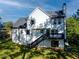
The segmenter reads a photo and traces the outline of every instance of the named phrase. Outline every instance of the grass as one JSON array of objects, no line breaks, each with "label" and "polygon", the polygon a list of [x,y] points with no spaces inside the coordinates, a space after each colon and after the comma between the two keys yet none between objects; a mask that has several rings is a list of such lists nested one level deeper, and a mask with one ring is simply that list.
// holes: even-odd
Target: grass
[{"label": "grass", "polygon": [[[42,49],[38,48],[37,49],[35,48],[32,49],[26,48],[26,46],[19,45],[12,42],[10,38],[9,40],[0,40],[0,59],[6,59],[4,58],[9,59],[13,59],[11,58],[18,59],[78,59],[78,55],[79,55],[77,52],[79,51],[75,51],[75,50],[74,48],[72,52],[58,51],[54,51],[53,49],[49,48],[40,48]],[[77,49],[77,48],[76,47],[76,49]]]}]

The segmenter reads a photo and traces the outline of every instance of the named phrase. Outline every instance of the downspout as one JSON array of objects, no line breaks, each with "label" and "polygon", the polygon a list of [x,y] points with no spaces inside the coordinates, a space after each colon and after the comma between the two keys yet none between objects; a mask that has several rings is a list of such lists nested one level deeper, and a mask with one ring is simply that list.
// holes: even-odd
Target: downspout
[{"label": "downspout", "polygon": [[66,3],[63,3],[63,7],[62,8],[64,9],[62,9],[64,13],[64,19],[63,17],[64,21],[64,51],[65,49],[65,43],[67,42],[68,44],[68,41],[66,35],[66,11],[67,7],[66,9]]}]

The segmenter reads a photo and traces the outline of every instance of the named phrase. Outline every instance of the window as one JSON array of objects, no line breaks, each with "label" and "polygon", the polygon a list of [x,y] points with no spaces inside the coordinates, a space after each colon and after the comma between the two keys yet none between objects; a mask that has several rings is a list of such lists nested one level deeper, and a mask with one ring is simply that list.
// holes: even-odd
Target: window
[{"label": "window", "polygon": [[42,29],[39,31],[42,33],[45,31]]},{"label": "window", "polygon": [[19,28],[23,28],[23,25],[20,25]]},{"label": "window", "polygon": [[58,32],[58,30],[54,30],[54,34],[57,34]]},{"label": "window", "polygon": [[58,24],[61,24],[61,19],[58,19]]},{"label": "window", "polygon": [[52,30],[51,29],[51,34],[57,34],[58,32],[58,30],[54,30],[56,29]]},{"label": "window", "polygon": [[55,18],[54,21],[55,26],[57,21]]},{"label": "window", "polygon": [[30,33],[30,30],[26,30],[26,32],[29,36]]},{"label": "window", "polygon": [[54,47],[58,47],[59,43],[58,41],[51,41],[51,46]]},{"label": "window", "polygon": [[48,37],[50,34],[50,29],[46,29],[46,33]]},{"label": "window", "polygon": [[51,34],[54,34],[54,30],[51,30]]},{"label": "window", "polygon": [[27,27],[27,23],[25,23],[24,26],[25,29]]},{"label": "window", "polygon": [[23,32],[23,30],[21,30],[21,35]]},{"label": "window", "polygon": [[31,20],[31,25],[35,24],[35,21],[33,20]]}]

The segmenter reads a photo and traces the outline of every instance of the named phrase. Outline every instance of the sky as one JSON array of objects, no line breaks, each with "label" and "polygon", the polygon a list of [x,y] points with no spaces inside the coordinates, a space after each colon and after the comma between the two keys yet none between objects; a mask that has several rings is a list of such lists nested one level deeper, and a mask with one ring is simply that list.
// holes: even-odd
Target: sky
[{"label": "sky", "polygon": [[65,1],[67,4],[67,16],[71,16],[72,14],[76,12],[76,11],[79,7],[78,3],[79,5],[79,0],[0,0],[0,17],[1,17],[3,22],[12,21],[12,22],[16,22],[19,18],[23,17],[27,17],[35,8],[39,6],[40,7],[44,9],[45,10],[53,10],[51,11],[60,10],[62,7],[62,5]]}]

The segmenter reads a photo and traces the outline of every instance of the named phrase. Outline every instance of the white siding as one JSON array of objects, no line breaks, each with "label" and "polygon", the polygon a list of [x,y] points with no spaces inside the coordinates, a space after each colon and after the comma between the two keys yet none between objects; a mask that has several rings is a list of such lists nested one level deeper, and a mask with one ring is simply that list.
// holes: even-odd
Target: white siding
[{"label": "white siding", "polygon": [[34,18],[35,20],[35,26],[36,28],[40,26],[41,23],[44,27],[44,21],[45,23],[48,18],[49,20],[49,17],[42,11],[38,8],[36,8],[29,16],[29,18]]},{"label": "white siding", "polygon": [[12,34],[12,40],[13,42],[25,45],[27,44],[26,33],[25,29],[13,29]]},{"label": "white siding", "polygon": [[18,36],[17,38],[18,33],[18,29],[13,29],[12,32],[12,41],[16,43],[18,43]]},{"label": "white siding", "polygon": [[45,40],[41,42],[38,44],[38,47],[51,47],[51,41],[49,40]]}]

